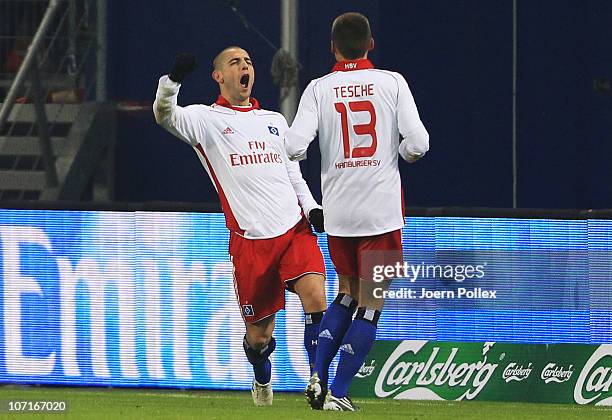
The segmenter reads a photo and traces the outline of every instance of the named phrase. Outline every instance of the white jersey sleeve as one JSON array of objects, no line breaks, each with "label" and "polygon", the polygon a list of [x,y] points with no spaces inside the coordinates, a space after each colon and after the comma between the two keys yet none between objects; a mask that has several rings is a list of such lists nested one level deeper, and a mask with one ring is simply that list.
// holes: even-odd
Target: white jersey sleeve
[{"label": "white jersey sleeve", "polygon": [[180,84],[173,81],[166,75],[159,79],[157,92],[153,107],[156,122],[177,137],[193,146],[198,144],[198,138],[203,138],[206,130],[206,123],[201,105],[192,105],[185,107],[177,106],[177,99],[180,88]]},{"label": "white jersey sleeve", "polygon": [[313,81],[306,88],[301,97],[294,123],[285,136],[285,143],[289,159],[296,161],[306,159],[306,153],[309,145],[313,140],[317,134],[318,130],[318,112],[314,92]]},{"label": "white jersey sleeve", "polygon": [[412,163],[423,157],[425,153],[429,150],[429,135],[421,120],[412,94],[404,77],[397,73],[392,73],[396,78],[398,82],[398,98],[397,121],[398,129],[402,140],[399,146],[399,153],[402,158],[408,162]]},{"label": "white jersey sleeve", "polygon": [[[287,172],[291,183],[298,198],[298,201],[306,217],[307,217],[312,209],[321,207],[313,197],[311,192],[305,180],[304,179],[298,162],[295,162],[285,157]],[[288,127],[285,119],[283,117],[283,122],[285,123],[281,129],[281,138],[284,138],[288,130]]]},{"label": "white jersey sleeve", "polygon": [[311,192],[306,182],[303,178],[298,162],[287,161],[286,163],[288,175],[294,190],[298,198],[298,201],[307,218],[312,209],[321,207],[313,197]]}]

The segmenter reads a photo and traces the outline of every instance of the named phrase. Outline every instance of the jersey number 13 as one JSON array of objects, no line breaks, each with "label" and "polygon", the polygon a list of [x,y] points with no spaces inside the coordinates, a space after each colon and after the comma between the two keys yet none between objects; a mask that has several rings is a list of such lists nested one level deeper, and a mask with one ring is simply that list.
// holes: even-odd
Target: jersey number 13
[{"label": "jersey number 13", "polygon": [[353,113],[362,112],[368,112],[370,115],[370,122],[366,124],[356,124],[351,127],[356,135],[369,135],[373,142],[368,146],[364,146],[356,147],[351,150],[349,135],[348,119],[347,115],[348,111],[346,105],[341,102],[334,103],[335,109],[340,115],[342,128],[342,138],[345,158],[360,158],[373,156],[377,147],[377,138],[375,129],[376,121],[376,115],[374,107],[371,101],[363,100],[365,101],[356,101],[347,103],[350,109]]}]

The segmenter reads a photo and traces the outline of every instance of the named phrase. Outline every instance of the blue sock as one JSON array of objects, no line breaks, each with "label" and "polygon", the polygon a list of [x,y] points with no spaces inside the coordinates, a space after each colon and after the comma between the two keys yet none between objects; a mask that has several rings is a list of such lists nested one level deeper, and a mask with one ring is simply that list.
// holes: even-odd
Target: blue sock
[{"label": "blue sock", "polygon": [[243,347],[248,360],[252,364],[255,378],[258,383],[264,385],[269,383],[271,379],[271,364],[269,357],[276,347],[276,342],[273,336],[265,347],[259,350],[253,349],[248,342],[245,335],[243,342]]},{"label": "blue sock", "polygon": [[347,330],[351,324],[352,318],[357,303],[351,296],[340,293],[335,299],[326,312],[321,322],[316,355],[315,365],[315,369],[321,381],[321,385],[325,388],[327,388],[329,367],[337,352]]},{"label": "blue sock", "polygon": [[339,398],[346,397],[351,380],[361,367],[371,348],[376,336],[377,324],[380,312],[376,310],[368,308],[359,308],[355,318],[345,335],[340,349],[341,353],[340,359],[334,380],[330,388],[333,396]]},{"label": "blue sock", "polygon": [[271,379],[271,363],[269,359],[266,359],[263,363],[257,364],[252,365],[254,373],[255,379],[259,384],[264,385],[269,383]]},{"label": "blue sock", "polygon": [[319,311],[321,312],[307,313],[305,315],[304,343],[308,356],[309,361],[310,375],[313,375],[315,362],[318,337],[321,321],[324,315],[325,311]]}]

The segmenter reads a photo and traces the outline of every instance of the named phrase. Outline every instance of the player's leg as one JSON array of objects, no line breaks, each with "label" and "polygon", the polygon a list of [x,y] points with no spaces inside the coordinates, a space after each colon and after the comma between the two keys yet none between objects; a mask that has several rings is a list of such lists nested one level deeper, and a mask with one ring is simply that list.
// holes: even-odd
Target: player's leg
[{"label": "player's leg", "polygon": [[328,308],[321,322],[315,364],[315,370],[317,373],[323,389],[327,389],[329,366],[337,353],[345,334],[351,323],[353,314],[357,305],[357,300],[352,297],[350,293],[355,288],[350,286],[359,280],[358,278],[339,274],[339,282],[341,286],[338,294]]},{"label": "player's leg", "polygon": [[302,302],[305,314],[304,342],[312,372],[316,357],[319,339],[320,323],[323,317],[326,305],[324,281],[325,266],[322,254],[317,242],[317,238],[313,233],[307,221],[304,219],[292,229],[292,236],[280,262],[279,272],[282,279],[284,279],[289,290],[298,294]]},{"label": "player's leg", "polygon": [[268,357],[272,352],[277,344],[272,336],[275,324],[275,315],[272,315],[254,323],[245,323],[246,329],[246,333],[243,342],[243,346],[248,360],[253,366],[255,378],[260,384],[266,384],[270,382],[271,374],[271,365]]},{"label": "player's leg", "polygon": [[252,395],[255,405],[272,405],[271,365],[269,357],[277,345],[272,335],[275,323],[275,313],[284,307],[284,297],[285,291],[276,273],[271,272],[270,267],[276,265],[278,259],[273,240],[251,240],[232,233],[230,237],[230,253],[234,270],[234,283],[236,295],[246,328],[246,333],[242,343],[247,358],[253,369],[254,375]]},{"label": "player's leg", "polygon": [[[368,280],[360,280],[359,306],[354,319],[343,338],[340,348],[340,359],[334,379],[330,387],[331,394],[339,405],[348,394],[348,389],[352,379],[362,365],[375,340],[378,322],[384,303],[384,299],[375,297],[381,295],[373,292],[375,288],[381,288],[385,291],[388,287],[388,282],[374,283]],[[353,403],[347,404],[344,400],[344,407],[338,409],[346,409]]]},{"label": "player's leg", "polygon": [[315,361],[315,365],[305,392],[309,405],[314,409],[321,410],[323,406],[327,392],[327,388],[329,373],[329,367],[338,350],[345,332],[349,325],[357,302],[349,295],[351,288],[354,279],[349,276],[340,275],[339,282],[340,282],[339,293],[327,310],[322,318],[320,326],[317,332],[318,336]]},{"label": "player's leg", "polygon": [[271,363],[269,358],[276,346],[275,338],[272,336],[275,324],[275,315],[272,315],[253,323],[245,323],[246,329],[246,333],[243,342],[243,346],[246,356],[254,371],[254,379],[252,393],[254,403],[259,406],[267,405],[271,405],[273,398],[271,382]]},{"label": "player's leg", "polygon": [[315,366],[315,373],[311,378],[306,392],[309,403],[312,408],[318,409],[322,408],[328,384],[329,366],[337,353],[346,332],[351,323],[352,317],[357,305],[355,284],[359,284],[356,267],[356,241],[352,238],[343,238],[328,236],[328,242],[331,256],[339,278],[339,292],[328,308],[322,320],[319,334]]},{"label": "player's leg", "polygon": [[350,296],[356,300],[358,300],[360,287],[360,281],[359,277],[355,276],[351,276],[339,275],[339,293],[343,293]]},{"label": "player's leg", "polygon": [[296,293],[300,299],[305,313],[324,311],[326,307],[325,292],[324,285],[325,279],[322,274],[314,273],[309,273],[304,275],[292,282],[292,291]]},{"label": "player's leg", "polygon": [[305,312],[304,343],[309,360],[311,371],[314,365],[320,323],[326,307],[325,290],[325,266],[322,254],[317,242],[317,237],[313,234],[309,223],[303,218],[290,232],[287,243],[279,263],[279,277],[283,279],[288,290],[298,294]]},{"label": "player's leg", "polygon": [[[330,387],[330,394],[324,409],[353,411],[355,407],[347,396],[349,386],[354,376],[358,371],[370,350],[376,337],[377,325],[384,303],[381,293],[373,293],[378,288],[385,290],[389,287],[389,281],[373,282],[366,267],[359,283],[359,306],[354,319],[344,336],[340,349],[340,359],[334,380]],[[359,259],[358,264],[360,268],[374,264],[393,265],[401,260],[401,231],[397,231],[364,239],[359,248]],[[374,251],[368,256],[376,261],[364,261],[368,251]]]},{"label": "player's leg", "polygon": [[320,329],[320,324],[326,309],[326,304],[324,283],[325,279],[323,275],[319,274],[310,273],[304,275],[292,283],[291,288],[299,297],[305,314],[304,339],[304,345],[308,355],[310,370],[310,374],[312,375],[314,368],[318,336]]},{"label": "player's leg", "polygon": [[323,387],[327,389],[329,367],[333,359],[337,353],[343,338],[351,322],[353,314],[357,305],[357,298],[359,294],[359,277],[340,274],[338,275],[339,287],[338,294],[326,312],[326,316],[322,322],[321,335],[323,339],[320,343],[322,343],[320,361],[315,370],[320,373],[318,375]]}]

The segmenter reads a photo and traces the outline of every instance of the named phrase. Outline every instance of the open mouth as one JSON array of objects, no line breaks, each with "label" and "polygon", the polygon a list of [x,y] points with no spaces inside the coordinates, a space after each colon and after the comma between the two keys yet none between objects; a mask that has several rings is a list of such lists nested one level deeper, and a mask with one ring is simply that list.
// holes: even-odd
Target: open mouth
[{"label": "open mouth", "polygon": [[247,88],[248,86],[249,80],[249,76],[248,74],[244,74],[240,79],[240,83],[243,88]]}]

